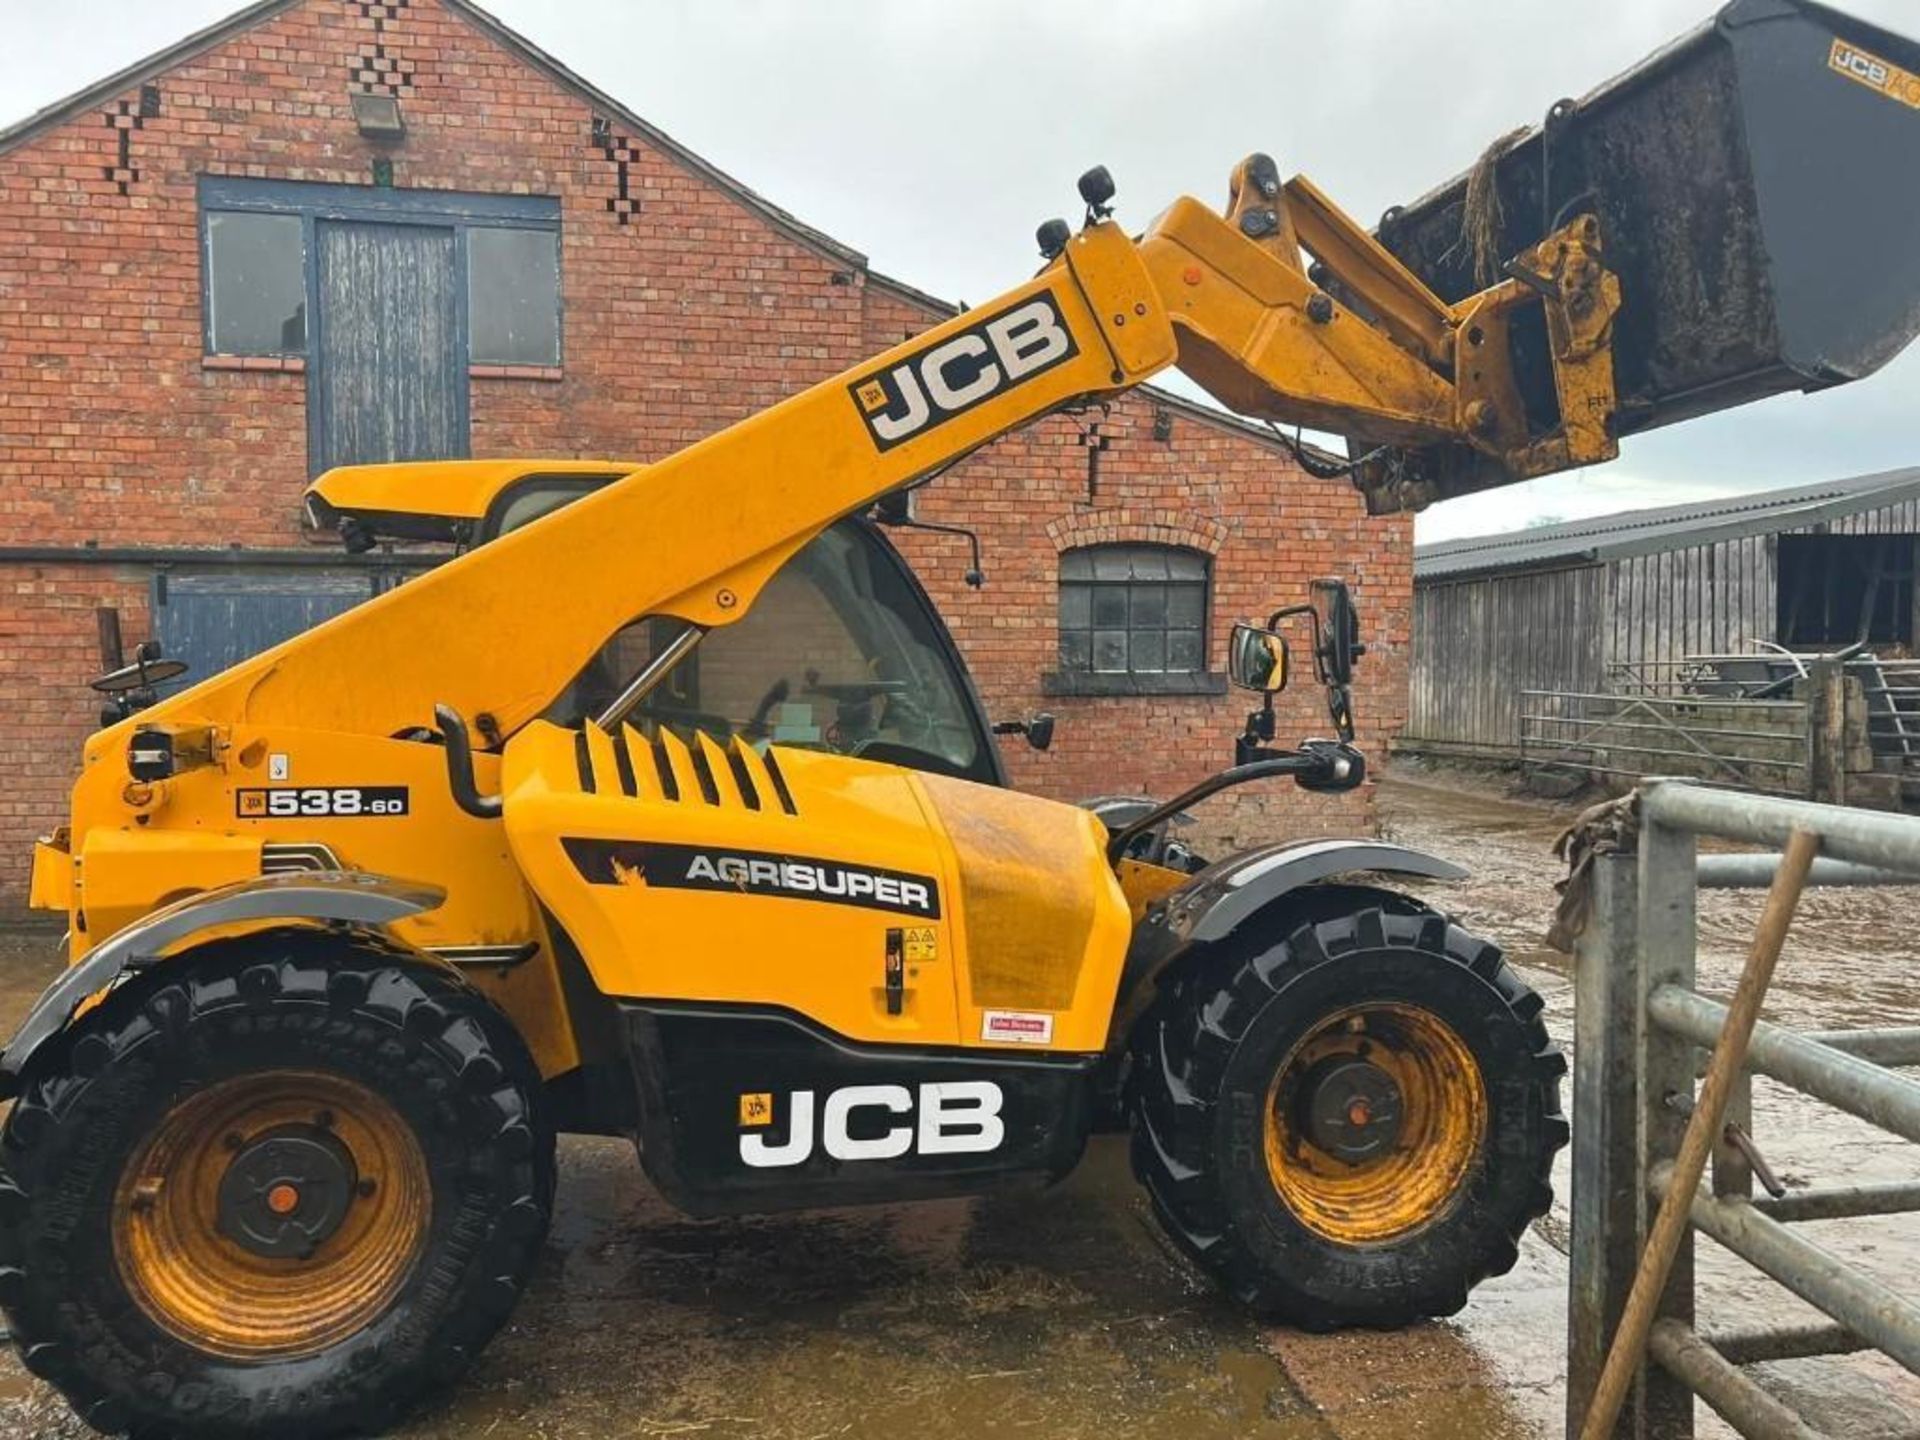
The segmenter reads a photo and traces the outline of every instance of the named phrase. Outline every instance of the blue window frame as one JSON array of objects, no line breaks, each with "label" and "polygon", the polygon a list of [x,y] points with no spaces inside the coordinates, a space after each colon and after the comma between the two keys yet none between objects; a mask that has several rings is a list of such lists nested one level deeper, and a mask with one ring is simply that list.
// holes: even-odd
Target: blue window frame
[{"label": "blue window frame", "polygon": [[207,354],[299,356],[313,352],[321,326],[314,231],[316,223],[331,220],[418,224],[454,231],[459,342],[465,362],[554,366],[561,364],[560,204],[557,198],[203,176],[198,185],[204,345]]}]

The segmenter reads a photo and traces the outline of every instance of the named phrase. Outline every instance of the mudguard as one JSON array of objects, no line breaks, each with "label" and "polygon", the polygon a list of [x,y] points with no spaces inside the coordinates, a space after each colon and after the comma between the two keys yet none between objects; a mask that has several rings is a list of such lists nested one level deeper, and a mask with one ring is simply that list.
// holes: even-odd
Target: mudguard
[{"label": "mudguard", "polygon": [[1154,905],[1137,928],[1123,972],[1111,1043],[1121,1042],[1151,997],[1153,980],[1188,950],[1225,939],[1263,910],[1308,885],[1340,876],[1379,873],[1447,880],[1464,879],[1469,871],[1439,857],[1388,842],[1356,839],[1326,839],[1280,843],[1249,850],[1212,864]]},{"label": "mudguard", "polygon": [[17,1094],[22,1074],[34,1053],[66,1025],[82,1001],[114,984],[125,971],[144,968],[163,958],[181,939],[213,927],[276,919],[334,922],[376,928],[440,906],[446,896],[440,888],[360,872],[326,871],[262,876],[196,894],[157,910],[110,938],[65,972],[46,989],[0,1057],[0,1100]]}]

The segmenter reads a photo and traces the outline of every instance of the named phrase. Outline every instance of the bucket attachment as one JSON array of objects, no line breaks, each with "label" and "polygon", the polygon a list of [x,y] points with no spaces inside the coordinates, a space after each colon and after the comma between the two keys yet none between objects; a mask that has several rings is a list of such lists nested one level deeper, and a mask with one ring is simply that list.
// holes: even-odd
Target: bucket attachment
[{"label": "bucket attachment", "polygon": [[[1920,45],[1807,0],[1734,0],[1704,25],[1580,101],[1559,101],[1541,125],[1493,148],[1475,171],[1382,218],[1378,239],[1446,302],[1455,303],[1488,285],[1507,262],[1583,213],[1598,217],[1604,264],[1621,280],[1622,306],[1613,326],[1616,437],[1794,390],[1814,390],[1866,377],[1920,333]],[[1530,425],[1546,430],[1559,423],[1546,328],[1537,318],[1514,326],[1509,342]],[[1461,468],[1427,476],[1429,499],[1481,489],[1510,478],[1492,470]]]}]

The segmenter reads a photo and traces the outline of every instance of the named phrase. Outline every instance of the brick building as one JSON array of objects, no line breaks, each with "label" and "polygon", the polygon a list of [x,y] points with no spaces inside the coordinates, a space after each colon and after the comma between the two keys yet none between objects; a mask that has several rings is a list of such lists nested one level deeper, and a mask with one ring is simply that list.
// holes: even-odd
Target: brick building
[{"label": "brick building", "polygon": [[[729,178],[464,0],[265,0],[0,134],[0,677],[13,741],[0,756],[0,909],[21,904],[29,838],[62,816],[65,790],[98,707],[83,683],[101,667],[95,611],[113,607],[129,640],[152,634],[205,673],[401,579],[417,558],[349,555],[301,530],[298,499],[308,478],[332,462],[437,455],[662,456],[927,326],[947,309]],[[921,516],[978,529],[988,581],[970,590],[964,540],[906,532],[899,541],[950,622],[996,717],[1048,708],[1060,717],[1053,751],[1009,750],[1016,783],[1059,796],[1172,789],[1226,763],[1247,697],[1228,695],[1219,672],[1229,623],[1301,597],[1311,575],[1340,572],[1354,580],[1371,644],[1357,691],[1363,743],[1377,757],[1404,714],[1412,529],[1406,517],[1371,521],[1345,483],[1309,479],[1265,433],[1158,391],[1139,391],[1094,416],[1056,416],[988,448],[922,495]],[[1273,787],[1256,803],[1264,826],[1349,830],[1369,822],[1367,797],[1319,798]],[[1307,684],[1282,698],[1281,736],[1325,728],[1317,692]],[[1087,426],[1108,443],[1090,484]],[[1215,801],[1215,828],[1255,828]]]}]

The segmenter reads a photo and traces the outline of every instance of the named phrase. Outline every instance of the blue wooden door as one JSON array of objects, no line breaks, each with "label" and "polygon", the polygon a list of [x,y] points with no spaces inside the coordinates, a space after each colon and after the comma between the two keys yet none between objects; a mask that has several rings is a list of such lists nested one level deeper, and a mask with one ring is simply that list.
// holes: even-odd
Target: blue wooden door
[{"label": "blue wooden door", "polygon": [[375,593],[379,577],[373,571],[281,571],[225,570],[201,573],[175,573],[155,578],[152,597],[153,629],[165,656],[186,661],[190,669],[180,681],[159,688],[166,694],[202,680],[351,608]]},{"label": "blue wooden door", "polygon": [[463,457],[469,454],[467,369],[458,295],[455,230],[430,225],[321,220],[316,223],[318,322],[317,344],[309,372],[310,435],[309,462],[313,474],[340,464]]}]

